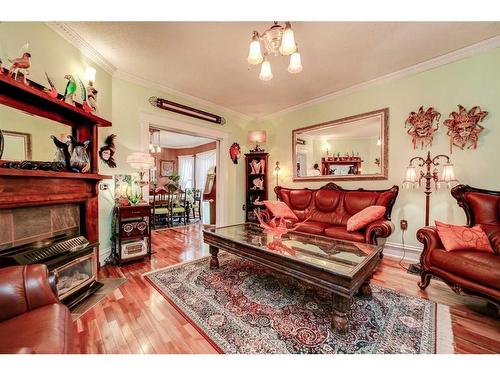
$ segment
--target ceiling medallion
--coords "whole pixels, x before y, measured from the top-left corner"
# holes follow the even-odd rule
[[[261,34],[256,31],[253,32],[252,39],[249,47],[248,64],[255,65],[261,64],[261,70],[259,76],[260,80],[267,81],[271,80],[273,76],[270,63],[267,57],[268,55],[281,56],[290,56],[290,61],[287,71],[293,74],[298,73],[302,71],[301,57],[294,37],[294,33],[289,22],[285,22],[285,26],[279,25],[276,20],[272,26]]]

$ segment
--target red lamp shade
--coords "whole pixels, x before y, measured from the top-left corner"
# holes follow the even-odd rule
[[[248,131],[247,135],[247,139],[248,143],[266,143],[267,135],[265,130],[256,130],[252,131]]]

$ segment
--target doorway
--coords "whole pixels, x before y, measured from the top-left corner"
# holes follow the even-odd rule
[[[177,171],[178,179],[177,184],[181,191],[192,189],[201,191],[201,216],[199,220],[197,211],[194,215],[198,223],[210,223],[220,226],[227,225],[227,203],[224,199],[228,178],[227,174],[217,172],[227,170],[227,160],[221,157],[221,151],[229,144],[228,134],[220,130],[202,126],[197,122],[180,120],[176,118],[143,113],[141,117],[142,134],[144,147],[150,149],[150,145],[158,147],[157,140],[152,138],[151,131],[160,131],[160,152],[152,153],[156,160],[155,170],[151,172],[157,183],[157,187],[169,183],[165,175]],[[193,220],[193,213],[191,209],[188,224]],[[186,151],[180,149],[192,149]]]

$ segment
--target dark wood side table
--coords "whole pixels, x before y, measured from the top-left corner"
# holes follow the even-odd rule
[[[123,263],[148,257],[151,260],[151,205],[138,205],[136,206],[116,206],[114,210],[113,230],[112,258],[115,264],[121,266]]]

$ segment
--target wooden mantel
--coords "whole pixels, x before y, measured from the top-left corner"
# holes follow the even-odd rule
[[[84,111],[79,103],[74,106],[64,102],[60,94],[57,99],[49,97],[45,91],[43,86],[35,82],[28,80],[29,85],[26,85],[7,76],[7,70],[3,69],[0,73],[0,103],[35,115],[53,120],[70,126],[95,125],[102,127],[111,127],[111,122],[93,114]]]
[[[98,128],[112,126],[111,122],[93,114],[85,112],[78,103],[74,106],[68,104],[61,100],[61,95],[57,98],[52,98],[47,95],[43,86],[32,81],[27,85],[7,76],[7,72],[4,68],[0,73],[0,104],[15,108],[30,114],[42,117],[71,126],[73,135],[80,140],[90,140],[89,154],[91,167],[89,173],[58,172],[35,170],[0,168],[0,209],[9,209],[23,207],[39,206],[63,203],[78,203],[81,208],[81,233],[91,242],[98,242],[99,238],[98,226],[98,208],[99,180],[112,178],[98,173]]]

